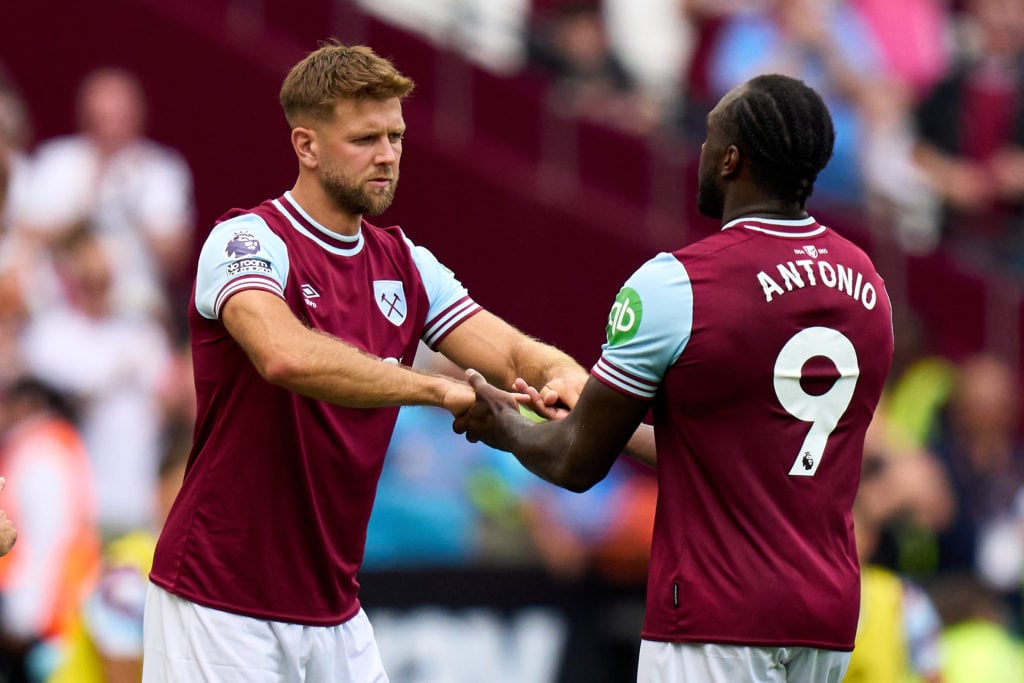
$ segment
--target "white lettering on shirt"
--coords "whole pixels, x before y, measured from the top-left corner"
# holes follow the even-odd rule
[[[804,259],[777,264],[775,268],[778,274],[777,279],[764,270],[757,273],[757,280],[767,302],[771,302],[774,298],[795,290],[820,284],[841,292],[858,301],[868,310],[873,310],[877,302],[877,292],[872,283],[864,278],[863,274],[849,267],[839,264],[834,265],[824,260],[816,260]]]

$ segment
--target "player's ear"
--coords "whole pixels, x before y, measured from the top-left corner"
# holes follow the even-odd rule
[[[291,140],[293,147],[301,165],[310,169],[315,169],[318,164],[319,148],[316,132],[312,129],[299,126],[292,129]]]
[[[733,175],[738,171],[740,164],[740,153],[737,145],[729,145],[724,152],[721,161],[720,175],[723,177],[729,177]]]

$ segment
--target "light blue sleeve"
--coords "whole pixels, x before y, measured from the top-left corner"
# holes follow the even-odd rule
[[[195,302],[198,311],[204,318],[217,319],[224,303],[232,294],[247,289],[263,289],[283,297],[289,270],[288,252],[285,244],[266,224],[263,219],[254,214],[243,214],[216,225],[204,243],[198,260]]]
[[[446,267],[425,247],[415,245],[409,238],[405,237],[412,254],[413,260],[420,274],[427,294],[429,305],[427,316],[427,322],[432,321],[459,301],[468,296],[468,292],[451,270]]]
[[[602,347],[602,355],[591,372],[599,379],[628,395],[643,399],[653,398],[667,369],[678,359],[690,338],[693,314],[693,295],[689,275],[683,265],[671,254],[661,253],[642,266],[629,278],[618,294],[610,312],[606,332],[607,341]]]

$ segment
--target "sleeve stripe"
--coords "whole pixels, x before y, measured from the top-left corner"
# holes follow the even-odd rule
[[[422,337],[423,341],[432,349],[456,326],[482,309],[474,300],[467,296],[460,299],[454,304],[443,311],[433,320],[427,321]]]
[[[256,275],[236,278],[228,283],[221,289],[216,298],[214,311],[216,316],[219,318],[223,305],[229,297],[238,292],[249,289],[263,289],[284,298],[284,293],[279,283],[271,278]]]
[[[653,399],[657,392],[658,384],[631,375],[614,366],[602,356],[591,370],[591,374],[605,383],[628,395],[643,399]]]

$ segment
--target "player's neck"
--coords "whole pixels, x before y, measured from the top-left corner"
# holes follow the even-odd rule
[[[330,199],[319,185],[300,178],[291,190],[292,199],[314,220],[323,227],[340,235],[353,236],[359,233],[362,221],[362,216],[357,214],[351,214],[338,208],[337,204]]]
[[[771,198],[760,198],[749,201],[726,203],[723,212],[722,221],[723,225],[740,218],[760,218],[790,220],[795,220],[806,218],[808,214],[803,204],[790,201],[783,201]]]

